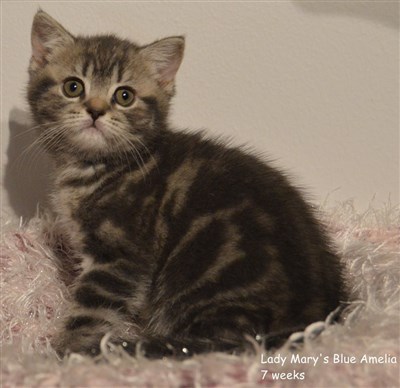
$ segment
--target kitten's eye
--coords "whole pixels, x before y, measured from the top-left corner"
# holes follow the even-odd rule
[[[128,107],[129,106],[134,102],[135,96],[134,90],[128,87],[120,87],[115,91],[114,96],[114,101],[120,105],[124,107]]]
[[[63,87],[63,91],[66,97],[73,98],[81,96],[84,92],[84,85],[82,81],[76,78],[68,78],[64,83]]]

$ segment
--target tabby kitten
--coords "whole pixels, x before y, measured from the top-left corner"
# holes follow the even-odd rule
[[[135,344],[142,343],[147,355],[184,351],[190,353],[218,350],[244,350],[247,336],[264,335],[290,331],[326,317],[345,298],[339,261],[331,249],[323,231],[316,221],[310,208],[282,174],[255,157],[240,150],[206,138],[203,133],[174,132],[167,123],[170,100],[174,94],[174,79],[183,57],[184,41],[183,37],[169,37],[142,47],[114,36],[75,37],[42,10],[34,16],[32,32],[32,53],[28,94],[29,103],[39,130],[39,140],[55,160],[53,208],[60,221],[66,241],[80,257],[82,270],[73,287],[73,305],[67,321],[53,344],[60,354],[67,352],[98,353],[101,339],[108,333],[110,341],[134,351]]]

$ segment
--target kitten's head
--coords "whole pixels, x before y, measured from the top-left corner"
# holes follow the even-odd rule
[[[183,57],[184,41],[183,37],[172,37],[163,39],[142,47],[110,35],[90,37],[75,37],[45,12],[39,11],[34,18],[32,29],[32,56],[29,69],[30,79],[28,91],[28,100],[39,129],[41,143],[54,155],[69,155],[75,158],[89,160],[98,158],[119,157],[150,142],[164,127],[170,100],[174,93],[174,79]]]

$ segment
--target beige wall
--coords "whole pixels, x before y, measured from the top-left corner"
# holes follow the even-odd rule
[[[321,203],[328,194],[333,201],[354,198],[358,208],[365,208],[375,195],[375,204],[379,205],[390,197],[395,204],[399,199],[399,4],[394,2],[308,2],[298,1],[207,3],[177,2],[173,3],[93,2],[2,2],[2,73],[1,104],[3,207],[19,215],[31,215],[46,189],[47,161],[37,154],[20,155],[33,138],[29,133],[15,137],[30,127],[24,95],[27,78],[26,69],[30,54],[30,30],[32,18],[39,5],[75,33],[87,34],[113,32],[141,43],[146,43],[166,35],[185,34],[187,39],[186,55],[178,76],[178,91],[171,120],[177,127],[208,128],[210,133],[231,136],[237,144],[245,143],[271,158],[296,178],[295,183],[306,187],[314,200]]]

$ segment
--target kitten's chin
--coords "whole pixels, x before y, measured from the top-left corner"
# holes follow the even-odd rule
[[[81,130],[73,135],[71,140],[74,144],[74,147],[83,151],[102,152],[104,152],[108,147],[107,141],[101,130],[93,126],[91,126]]]
[[[95,159],[107,157],[110,152],[110,146],[106,138],[101,130],[93,126],[88,126],[88,127],[81,129],[77,131],[71,131],[68,137],[67,142],[69,146],[67,145],[65,149],[67,153],[74,156],[78,159]]]
[[[98,122],[94,125],[92,120],[87,120],[75,126],[71,125],[68,130],[63,133],[63,141],[58,142],[53,149],[47,149],[56,159],[65,156],[76,160],[97,161],[95,160],[116,159],[121,160],[122,156],[126,158],[129,154],[136,155],[143,144],[139,137],[133,136],[129,138],[122,133],[113,132],[113,128],[108,127],[105,123]]]

